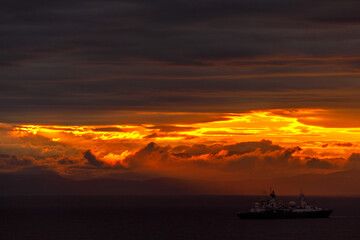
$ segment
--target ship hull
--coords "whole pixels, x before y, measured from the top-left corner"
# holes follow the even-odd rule
[[[282,219],[301,218],[328,218],[332,212],[332,210],[324,210],[309,212],[299,212],[276,210],[278,211],[253,212],[239,213],[238,212],[238,217],[242,219]]]

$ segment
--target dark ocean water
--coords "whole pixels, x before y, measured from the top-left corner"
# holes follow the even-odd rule
[[[327,239],[360,239],[360,198],[323,198],[307,197],[312,204],[335,210],[329,219],[301,219],[279,220],[242,220],[237,218],[236,213],[240,211],[244,211],[253,206],[253,201],[261,199],[261,197],[223,196],[129,196],[123,197],[117,196],[115,197],[0,197],[0,240],[56,240],[123,239],[157,239],[181,240],[192,239],[232,239],[292,239],[296,240]],[[286,202],[290,198],[283,198]]]

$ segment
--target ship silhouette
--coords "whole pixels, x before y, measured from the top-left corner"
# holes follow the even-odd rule
[[[270,199],[256,202],[254,207],[248,212],[239,212],[238,217],[245,219],[277,219],[300,218],[328,218],[333,210],[320,208],[320,207],[313,206],[308,204],[303,193],[301,191],[299,198],[299,204],[294,201],[290,201],[287,205],[284,205],[283,201],[279,201],[276,196],[275,191],[272,190],[270,194]]]

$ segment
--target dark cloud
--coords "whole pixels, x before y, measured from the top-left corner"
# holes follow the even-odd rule
[[[78,177],[86,179],[111,174],[130,172],[152,176],[165,176],[209,179],[222,176],[225,178],[233,180],[249,178],[272,178],[279,176],[287,176],[302,172],[331,171],[345,169],[356,169],[360,167],[360,158],[358,153],[352,153],[346,164],[346,159],[328,159],[308,158],[299,155],[301,148],[297,147],[283,147],[275,144],[268,140],[244,142],[233,144],[202,144],[171,146],[162,146],[154,142],[150,142],[136,151],[128,154],[123,160],[119,157],[118,161],[110,162],[105,158],[106,152],[100,152],[96,154],[90,150],[83,151],[83,158],[58,154],[61,157],[39,157],[33,156],[29,157],[6,154],[0,154],[0,168],[4,171],[12,171],[26,167],[35,166],[47,168],[69,176]]]
[[[283,148],[277,145],[273,145],[271,141],[267,140],[263,140],[259,142],[245,142],[239,143],[232,145],[225,146],[224,149],[229,151],[229,155],[238,154],[242,154],[250,152],[252,152],[258,149],[259,150],[262,152],[274,151],[282,149]]]
[[[144,137],[145,138],[156,138],[160,136],[156,133],[151,133],[153,134],[150,134]]]
[[[181,139],[185,139],[187,140],[197,138],[197,136],[193,136],[185,134],[169,133],[153,133],[144,137],[145,139],[160,138],[172,137]]]
[[[270,167],[280,167],[278,168],[288,167],[291,160],[296,160],[296,165],[299,160],[292,156],[293,153],[302,150],[298,147],[292,148],[285,148],[272,144],[272,142],[267,140],[263,140],[259,142],[245,142],[229,145],[223,145],[219,144],[211,145],[197,144],[190,146],[178,146],[170,149],[170,152],[173,156],[184,159],[191,159],[202,162],[203,161],[202,156],[207,160],[210,165],[227,170],[252,169],[256,165],[260,166],[262,165]]]
[[[76,161],[68,159],[69,158],[65,158],[58,160],[58,163],[61,165],[69,165],[77,163],[76,162]]]
[[[19,156],[20,158],[23,156],[30,156],[36,159],[44,159],[49,158],[56,159],[60,158],[64,155],[69,156],[79,156],[79,149],[75,146],[60,142],[52,141],[52,138],[45,137],[40,134],[30,134],[24,133],[19,136],[15,136],[11,133],[16,133],[11,131],[10,131],[6,134],[1,136],[3,142],[0,142],[0,151],[5,152],[11,155]]]
[[[342,142],[344,143],[340,142],[339,143],[335,143],[333,144],[334,146],[345,147],[350,147],[354,146],[354,144],[349,142]]]
[[[256,166],[256,163],[261,160],[261,157],[257,155],[253,155],[249,154],[251,155],[246,155],[242,156],[235,160],[230,161],[227,163],[226,170],[238,171],[240,169],[246,169],[250,171],[253,171]]]
[[[104,127],[102,128],[96,128],[92,129],[93,131],[100,132],[121,132],[125,131],[121,128],[115,127]]]
[[[352,153],[350,157],[349,156],[348,161],[346,167],[347,167],[351,169],[359,169],[360,167],[360,153]]]
[[[140,149],[134,154],[129,156],[123,161],[127,168],[131,170],[142,171],[146,170],[152,172],[162,171],[168,164],[170,160],[169,155],[169,151],[168,153],[170,147],[160,147],[157,143],[151,142],[144,147]]]
[[[104,165],[104,162],[100,160],[97,159],[91,152],[91,150],[86,150],[83,154],[85,159],[87,160],[89,164],[96,167],[100,167]]]
[[[209,177],[207,172],[228,173],[231,175],[237,173],[249,176],[269,176],[272,174],[283,174],[286,172],[293,172],[304,167],[300,162],[298,157],[292,155],[301,149],[297,147],[293,148],[285,148],[274,145],[269,141],[264,140],[260,142],[245,142],[241,144],[227,145],[215,144],[217,145],[209,145],[197,144],[190,146],[162,147],[152,142],[134,154],[126,158],[124,161],[129,168],[140,172],[144,171],[152,174],[156,173],[162,175],[171,173],[176,176],[193,178],[196,174],[199,178]],[[231,153],[226,149],[231,149]]]
[[[306,166],[310,168],[321,169],[331,169],[335,167],[334,165],[327,161],[318,159],[317,158],[314,158],[310,159],[310,160],[306,162]]]
[[[192,131],[197,129],[194,127],[186,127],[170,125],[156,125],[154,126],[146,127],[149,129],[155,129],[160,131],[161,132],[170,132],[187,131]]]
[[[222,145],[218,144],[209,146],[204,144],[195,144],[191,146],[177,146],[172,149],[172,153],[173,153],[178,156],[182,157],[186,157],[197,156],[205,154],[215,154],[221,151],[222,149]]]
[[[272,142],[268,140],[263,140],[259,142],[243,142],[230,145],[223,145],[219,144],[211,145],[197,144],[190,146],[176,146],[171,150],[176,154],[180,153],[184,156],[190,156],[194,155],[196,156],[206,154],[215,154],[223,150],[227,150],[227,156],[240,155],[257,151],[264,153],[273,151],[282,150],[283,148],[277,145],[272,144]]]
[[[236,0],[152,1],[102,1],[98,0],[69,2],[56,0],[51,2],[37,1],[4,1],[0,10],[1,33],[0,42],[3,47],[0,59],[0,101],[6,103],[0,106],[1,122],[65,122],[69,124],[115,122],[110,113],[119,111],[228,112],[235,112],[266,108],[329,107],[346,108],[350,106],[356,109],[360,108],[358,93],[360,87],[357,70],[360,66],[358,41],[360,34],[358,27],[360,3],[356,1],[330,1]]]
[[[23,158],[19,159],[16,155],[0,154],[0,169],[9,169],[21,167],[27,167],[32,165],[33,163],[33,161],[31,159],[27,158]]]

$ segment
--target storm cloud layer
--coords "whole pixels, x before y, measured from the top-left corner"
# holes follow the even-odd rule
[[[0,122],[7,122],[87,124],[113,123],[125,117],[117,112],[139,111],[162,112],[241,112],[259,109],[292,108],[324,108],[359,109],[359,74],[360,2],[348,0],[314,1],[251,0],[232,1],[228,0],[194,1],[94,1],[4,1],[0,11],[1,26],[0,85]],[[128,122],[134,121],[134,117],[130,117]]]

